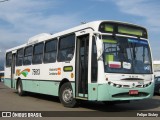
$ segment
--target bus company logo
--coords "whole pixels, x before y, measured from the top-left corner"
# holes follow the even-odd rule
[[[60,75],[61,75],[61,68],[57,68],[57,74]]]
[[[28,68],[26,69],[25,69],[22,71],[19,69],[16,70],[16,76],[24,75],[22,76],[26,77],[27,77],[27,76],[30,71],[30,69]]]
[[[50,68],[49,71],[49,75],[61,75],[61,68]]]

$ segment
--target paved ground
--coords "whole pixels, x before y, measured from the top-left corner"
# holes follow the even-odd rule
[[[59,97],[48,96],[46,95],[29,93],[25,96],[21,97],[16,93],[16,91],[5,86],[0,81],[0,111],[94,111],[105,112],[107,113],[111,111],[116,112],[120,112],[139,111],[143,111],[141,112],[150,111],[160,111],[160,96],[156,95],[151,99],[144,100],[140,101],[135,101],[130,103],[120,104],[113,106],[105,106],[103,103],[99,102],[84,102],[81,104],[76,108],[66,108],[62,106],[58,98]]]

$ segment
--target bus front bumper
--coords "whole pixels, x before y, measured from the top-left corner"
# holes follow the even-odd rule
[[[89,84],[89,91],[88,98],[89,100],[104,101],[115,101],[132,100],[138,100],[150,98],[153,96],[154,89],[154,85],[152,82],[149,86],[142,88],[119,88],[112,86],[111,86],[107,84],[96,84],[92,83],[94,84]],[[138,90],[138,94],[132,95],[129,94],[130,89],[131,90]]]

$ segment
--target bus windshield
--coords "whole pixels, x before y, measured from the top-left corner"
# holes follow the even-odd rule
[[[148,74],[152,73],[152,67],[150,51],[148,43],[148,41],[139,39],[122,37],[116,37],[103,35],[102,37],[103,43],[103,50],[104,48],[103,56],[105,72],[110,73],[119,73],[136,74]]]

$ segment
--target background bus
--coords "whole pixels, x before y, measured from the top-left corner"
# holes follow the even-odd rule
[[[7,50],[6,53],[5,79],[4,83],[8,86],[17,90],[20,97],[26,91],[51,95],[58,96],[62,104],[67,107],[73,107],[76,105],[77,99],[83,100],[102,101],[105,103],[111,103],[119,101],[125,101],[145,99],[153,96],[154,86],[154,82],[152,66],[152,60],[150,48],[148,40],[147,30],[140,26],[127,23],[110,21],[96,21],[87,23],[65,31],[51,35],[46,33],[35,36],[29,39],[28,42],[20,46]]]
[[[159,60],[156,60],[154,61],[153,62],[154,75],[157,77],[160,76],[160,61]]]
[[[0,82],[3,81],[4,77],[4,71],[0,71]]]

